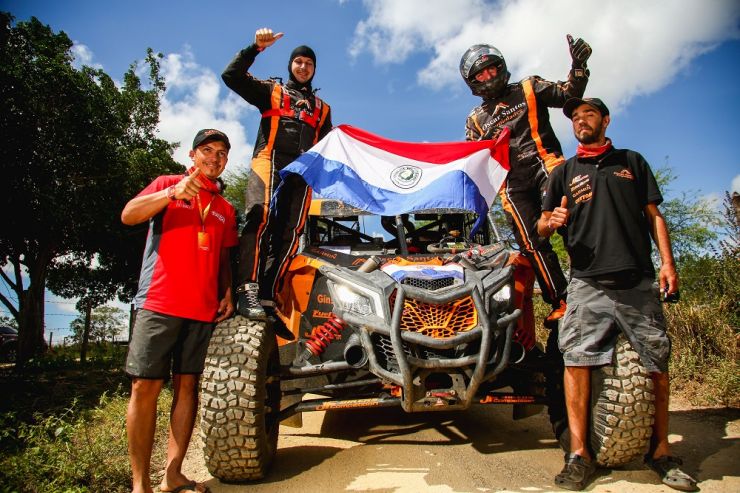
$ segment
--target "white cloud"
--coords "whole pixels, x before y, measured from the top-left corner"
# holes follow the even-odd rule
[[[102,65],[93,61],[94,56],[92,50],[87,46],[74,40],[71,50],[74,58],[72,65],[79,70],[84,65],[97,69],[103,69]]]
[[[404,0],[364,0],[369,16],[358,24],[349,53],[356,58],[367,51],[379,64],[402,63],[413,54],[431,53],[427,65],[416,74],[419,85],[438,89],[453,87],[460,91],[467,90],[459,76],[458,68],[460,56],[470,45],[483,42],[492,44],[503,52],[514,81],[535,73],[551,80],[561,80],[566,77],[570,62],[565,36],[568,32],[585,39],[595,50],[589,64],[592,76],[587,90],[588,94],[601,96],[617,111],[637,95],[651,93],[670,83],[698,55],[710,50],[723,40],[739,38],[740,3],[735,0],[719,0],[708,2],[697,0],[607,0],[600,2],[585,2],[581,0],[561,0],[554,2],[539,0],[510,0],[499,2],[483,0]]]
[[[238,167],[247,167],[251,159],[252,147],[247,140],[247,133],[239,119],[249,111],[253,111],[249,105],[230,91],[223,89],[219,75],[207,68],[198,64],[190,50],[186,47],[183,53],[172,53],[165,56],[161,63],[161,71],[167,87],[162,102],[160,112],[159,137],[171,142],[180,142],[180,147],[174,152],[174,158],[184,165],[189,166],[191,162],[188,156],[192,139],[200,128],[216,128],[226,133],[232,145],[227,170],[234,170]]]
[[[740,193],[740,175],[736,175],[733,179],[731,183],[731,192],[735,192]]]

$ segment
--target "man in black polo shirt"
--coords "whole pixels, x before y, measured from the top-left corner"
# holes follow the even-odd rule
[[[559,344],[565,363],[564,383],[571,438],[570,452],[565,457],[565,466],[554,482],[563,489],[580,490],[586,486],[595,470],[588,448],[588,412],[591,367],[610,364],[617,333],[623,332],[639,355],[654,383],[656,411],[650,450],[645,459],[646,464],[659,475],[664,484],[683,491],[697,491],[696,481],[680,470],[681,460],[671,455],[668,440],[668,407],[669,389],[668,362],[671,346],[654,281],[655,273],[651,258],[651,235],[661,257],[659,276],[660,292],[667,296],[678,292],[678,281],[666,222],[657,207],[663,199],[649,165],[639,153],[630,150],[613,148],[605,133],[610,121],[609,110],[598,98],[571,98],[564,105],[564,114],[572,120],[574,133],[579,143],[577,154],[551,172],[543,202],[543,211],[538,223],[538,234],[548,238],[556,229],[562,235],[571,261],[571,280],[568,286],[568,306],[559,335]]]

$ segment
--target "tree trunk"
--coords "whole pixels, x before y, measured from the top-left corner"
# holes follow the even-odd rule
[[[16,369],[21,370],[29,360],[43,353],[45,348],[44,325],[44,298],[46,283],[46,276],[49,265],[54,256],[52,247],[48,245],[35,255],[31,252],[27,252],[24,256],[35,260],[28,263],[28,271],[29,283],[27,289],[22,289],[22,280],[18,279],[17,287],[19,312],[19,333]],[[20,260],[14,258],[14,263]]]
[[[19,332],[17,362],[17,368],[22,369],[29,360],[41,354],[45,345],[44,336],[44,293],[43,286],[40,290],[37,283],[32,283],[27,290],[24,290],[20,302]]]
[[[83,365],[86,361],[87,350],[89,343],[89,338],[91,323],[92,301],[88,300],[86,304],[85,311],[85,321],[82,340],[81,342],[80,357],[80,361]]]

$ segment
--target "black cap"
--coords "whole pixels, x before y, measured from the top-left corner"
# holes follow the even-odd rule
[[[229,150],[231,146],[228,137],[222,132],[218,130],[214,129],[201,129],[196,135],[193,141],[192,150],[203,144],[212,141],[220,141],[224,143]]]
[[[603,117],[609,115],[609,111],[606,105],[598,98],[569,98],[566,102],[563,108],[563,113],[571,120],[573,111],[578,107],[584,104],[586,104],[593,107],[599,111]]]
[[[296,57],[301,56],[307,57],[311,59],[316,66],[316,56],[313,50],[309,47],[305,45],[302,45],[295,48],[292,52],[289,59],[289,64],[292,64],[292,62]]]

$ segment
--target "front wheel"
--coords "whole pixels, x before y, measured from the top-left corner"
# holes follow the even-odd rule
[[[262,322],[253,321],[241,316],[236,316],[217,325],[210,342],[201,384],[202,399],[200,428],[206,465],[211,474],[222,481],[237,482],[261,479],[265,476],[275,456],[279,429],[280,390],[278,349],[274,332]]]

